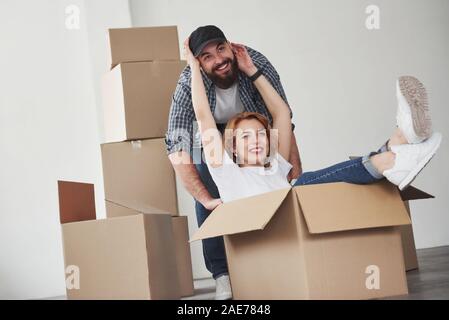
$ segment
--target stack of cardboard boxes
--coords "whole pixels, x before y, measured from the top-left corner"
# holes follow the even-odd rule
[[[104,125],[105,140],[101,147],[107,219],[96,220],[92,185],[59,181],[60,208],[66,268],[73,265],[79,268],[80,276],[79,288],[66,290],[69,298],[174,299],[193,294],[193,283],[187,220],[187,216],[179,216],[174,172],[165,150],[164,137],[167,129],[169,109],[178,78],[186,63],[180,60],[177,27],[109,29],[111,60],[111,69],[104,77],[102,85],[103,91]]]

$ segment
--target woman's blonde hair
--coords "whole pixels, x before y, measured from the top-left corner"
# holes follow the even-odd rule
[[[266,131],[268,144],[267,157],[269,156],[270,152],[270,130],[271,128],[269,120],[263,115],[255,112],[242,112],[237,114],[227,122],[227,123],[223,137],[223,143],[225,150],[231,157],[232,154],[232,160],[237,164],[237,159],[234,150],[234,146],[236,145],[234,131],[237,127],[240,122],[244,120],[254,119],[258,121],[262,124]],[[264,166],[269,166],[270,164],[268,163]]]

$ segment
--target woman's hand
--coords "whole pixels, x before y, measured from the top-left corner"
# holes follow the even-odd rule
[[[245,46],[240,44],[232,43],[231,44],[232,48],[237,60],[238,64],[240,70],[248,76],[250,76],[254,75],[257,71],[257,69],[254,64],[251,57],[249,55]]]
[[[184,42],[184,56],[187,61],[188,65],[192,68],[198,66],[199,66],[199,61],[193,54],[190,49],[189,44],[189,38],[187,38]]]
[[[206,208],[206,209],[211,211],[213,210],[221,204],[223,204],[222,203],[221,199],[211,199],[201,204]]]

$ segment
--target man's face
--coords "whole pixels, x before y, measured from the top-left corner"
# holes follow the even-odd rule
[[[238,76],[238,68],[237,61],[230,45],[227,41],[222,42],[214,42],[207,45],[198,57],[198,59],[203,70],[216,86],[224,89],[228,88],[234,84]]]

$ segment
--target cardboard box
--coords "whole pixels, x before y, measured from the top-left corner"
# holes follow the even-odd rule
[[[419,268],[415,244],[412,224],[399,227],[401,234],[402,243],[404,256],[405,269],[408,271],[414,270]],[[409,203],[410,200],[435,198],[434,196],[420,190],[412,186],[410,186],[401,192],[401,197],[404,202],[407,212],[410,218],[411,218],[410,208]]]
[[[174,237],[175,244],[176,258],[178,270],[178,276],[179,280],[180,292],[182,297],[194,295],[193,273],[192,266],[191,253],[189,239],[188,221],[187,216],[179,216],[177,217],[172,217],[172,222]]]
[[[419,267],[414,239],[412,224],[408,225],[400,226],[399,229],[401,234],[401,238],[403,250],[405,269],[407,271],[415,270]],[[404,201],[405,206],[408,214],[411,220],[410,208],[408,201]]]
[[[181,297],[190,296],[194,294],[194,288],[192,266],[191,254],[189,241],[188,224],[187,216],[178,216],[176,217],[172,217],[172,224],[175,249],[175,254],[177,265],[180,293]],[[106,202],[106,212],[108,217],[116,217],[151,213],[152,212],[145,208],[135,209],[129,208],[107,201]]]
[[[101,145],[105,198],[113,203],[120,204],[129,208],[144,208],[153,212],[166,213],[173,215],[178,215],[175,175],[171,164],[167,156],[164,139],[150,139],[144,140],[104,144]]]
[[[103,77],[102,85],[103,97],[104,131],[105,143],[152,138],[163,138],[167,130],[169,112],[173,94],[180,75],[186,65],[186,61],[151,61],[147,62],[121,63]]]
[[[175,247],[172,230],[172,221],[170,215],[158,214],[133,215],[115,218],[96,220],[93,185],[73,182],[59,181],[58,184],[65,268],[66,272],[67,295],[68,299],[180,299],[180,293],[177,266],[175,256]]]
[[[358,185],[343,183],[335,183],[301,186],[271,192],[223,204],[213,211],[190,241],[223,235],[234,299],[365,299],[408,294],[400,232],[397,226],[410,225],[410,220],[397,188],[386,181],[370,185]]]
[[[415,245],[413,229],[412,224],[408,225],[398,226],[401,233],[403,251],[405,267],[405,270],[408,271],[414,270],[419,268],[416,249]],[[411,220],[411,215],[409,203],[409,200],[424,199],[434,198],[434,196],[420,190],[410,185],[409,187],[401,192],[401,197],[403,200],[408,214]],[[356,156],[351,156],[348,158],[352,159],[359,158]]]
[[[164,26],[162,27],[150,27],[128,28],[121,28],[109,29],[109,38],[110,54],[109,58],[111,69],[117,65],[123,62],[150,61],[155,60],[180,60],[178,35],[176,26]]]

